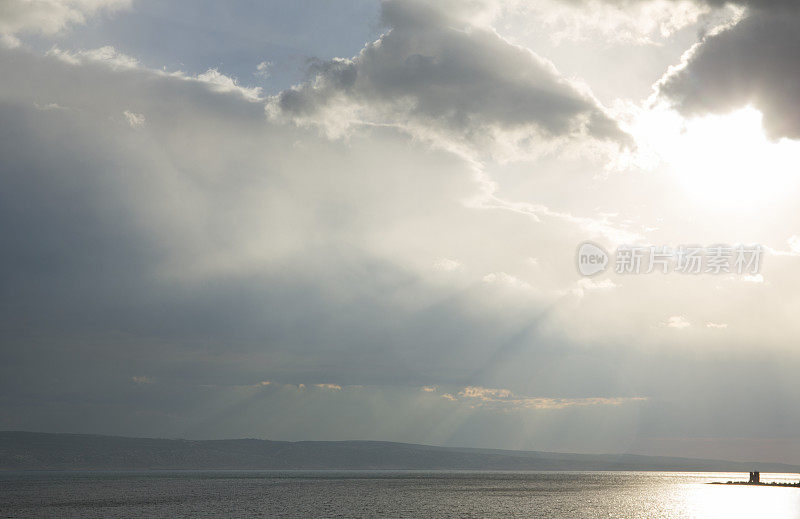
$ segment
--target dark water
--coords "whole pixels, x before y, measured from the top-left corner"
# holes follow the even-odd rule
[[[668,518],[800,518],[800,489],[708,485],[704,483],[746,478],[746,474],[644,473],[485,473],[433,472],[313,472],[182,471],[121,473],[104,472],[0,473],[0,517],[73,517],[77,518],[156,517],[172,518],[241,517],[373,517],[436,518],[440,517],[485,518],[526,517],[651,519]],[[800,475],[774,476],[770,479],[800,479]]]

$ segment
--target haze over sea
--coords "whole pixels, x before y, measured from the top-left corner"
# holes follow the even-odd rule
[[[529,517],[650,519],[667,518],[800,518],[800,489],[709,485],[713,481],[746,479],[746,475],[730,473],[609,472],[508,472],[310,471],[145,471],[137,472],[7,472],[0,475],[0,499],[3,517],[175,517],[429,517]],[[798,474],[764,474],[765,481],[797,481]]]

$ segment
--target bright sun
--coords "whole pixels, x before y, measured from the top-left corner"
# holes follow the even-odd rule
[[[668,166],[689,195],[707,204],[729,208],[750,208],[764,204],[788,193],[798,182],[798,165],[800,161],[800,142],[785,140],[770,142],[762,130],[762,115],[758,110],[748,107],[726,115],[714,115],[687,120],[668,110],[656,109],[640,118],[633,129],[638,140],[664,164]]]

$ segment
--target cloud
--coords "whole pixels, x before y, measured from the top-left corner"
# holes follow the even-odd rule
[[[578,288],[585,290],[610,290],[619,286],[608,278],[600,280],[599,281],[594,279],[588,278],[582,278],[577,282]]]
[[[666,74],[658,84],[659,94],[686,116],[727,113],[744,106],[752,106],[763,112],[763,128],[771,139],[785,138],[800,139],[800,109],[796,101],[796,94],[800,85],[800,69],[791,65],[800,50],[800,9],[796,2],[742,2],[748,8],[741,20],[723,30],[711,32],[684,57],[683,63]]]
[[[198,75],[196,78],[211,85],[213,90],[224,93],[231,92],[236,92],[241,93],[247,100],[257,101],[261,99],[262,90],[261,87],[244,87],[239,85],[236,79],[225,75],[221,73],[216,69],[212,68],[203,73]]]
[[[792,235],[785,242],[788,246],[788,250],[785,250],[768,247],[763,248],[771,255],[775,256],[796,257],[800,256],[800,237],[796,235]]]
[[[138,59],[117,51],[113,46],[104,46],[99,48],[86,50],[70,51],[62,50],[57,45],[49,50],[47,54],[58,58],[73,65],[78,65],[88,62],[99,62],[113,69],[134,69],[139,68],[140,64]]]
[[[7,34],[0,34],[0,47],[11,48],[16,48],[21,46],[21,41],[13,35]]]
[[[475,398],[486,401],[495,401],[499,399],[507,400],[513,395],[511,391],[506,389],[499,389],[469,386],[458,392],[459,396],[467,398]]]
[[[800,254],[800,236],[793,235],[787,240],[787,244],[789,245],[791,252],[796,254]]]
[[[727,329],[729,324],[725,323],[721,323],[707,322],[705,327],[712,329]]]
[[[384,120],[344,139],[327,139],[315,125],[327,124],[324,108],[308,115],[308,127],[265,117],[263,101],[248,86],[207,73],[201,76],[149,68],[113,47],[36,54],[23,48],[0,50],[0,283],[4,294],[0,313],[0,426],[149,435],[372,438],[516,447],[559,447],[564,430],[581,432],[582,439],[625,438],[617,433],[639,429],[667,433],[676,423],[700,423],[690,433],[768,431],[798,424],[794,407],[780,395],[796,395],[797,359],[787,346],[776,364],[764,358],[784,346],[763,331],[780,329],[786,338],[796,331],[783,315],[795,315],[794,283],[765,284],[763,324],[752,319],[752,286],[691,276],[634,276],[610,290],[597,290],[594,297],[575,298],[568,290],[612,288],[606,281],[577,282],[574,247],[595,233],[619,236],[638,226],[650,210],[665,233],[674,229],[675,213],[663,211],[671,192],[648,183],[657,175],[594,180],[595,162],[549,156],[548,162],[501,164],[472,157],[483,148],[480,135],[466,135],[464,128],[499,129],[514,134],[507,121],[493,119],[480,103],[463,126],[392,106]],[[414,22],[422,39],[405,43],[446,49],[440,32],[460,43],[463,39],[495,42],[504,53],[510,47],[492,33],[479,10]],[[668,335],[648,325],[680,311],[688,315],[713,307],[716,319],[737,324],[735,337],[709,332],[702,325]],[[414,131],[470,147],[470,154],[431,145]],[[443,259],[465,263],[457,275],[443,275],[432,267]],[[374,108],[393,99],[348,97],[344,101]],[[695,337],[706,347],[693,349],[688,366],[680,347]],[[782,243],[797,230],[789,219],[773,243]],[[132,132],[124,113],[145,117],[144,124]],[[158,384],[132,384],[131,373],[145,374]],[[740,389],[745,377],[763,389],[759,394]],[[496,183],[486,203],[465,203],[486,194],[487,183]],[[493,54],[482,54],[477,69],[491,69]],[[614,431],[597,432],[596,423],[613,423]],[[647,184],[647,191],[631,195],[630,186]],[[314,387],[318,382],[334,383],[342,389]],[[563,412],[525,412],[526,409],[563,409]]]
[[[446,258],[438,258],[434,263],[434,269],[439,271],[450,272],[460,270],[463,268],[463,264],[457,260]]]
[[[222,93],[234,93],[252,102],[262,101],[262,87],[248,87],[239,85],[237,79],[226,75],[213,68],[195,76],[188,75],[181,71],[168,72],[164,70],[154,70],[143,67],[138,59],[123,53],[111,46],[105,46],[94,49],[71,51],[64,50],[55,46],[47,52],[47,56],[53,56],[64,62],[74,66],[78,66],[90,63],[100,64],[113,70],[136,70],[149,74],[170,77],[183,80],[200,82],[208,86],[212,91]]]
[[[486,283],[516,289],[525,290],[529,290],[533,288],[529,283],[505,272],[493,272],[483,276],[483,281]]]
[[[132,0],[5,0],[0,6],[0,34],[13,35],[21,33],[39,33],[47,35],[52,35],[60,32],[70,25],[86,23],[87,18],[103,11],[109,12],[129,7]]]
[[[318,383],[320,384],[315,384],[314,386],[321,389],[324,389],[336,391],[340,391],[342,390],[342,386],[336,384],[324,383]]]
[[[668,327],[677,329],[682,330],[692,325],[685,317],[681,316],[671,316],[665,324]]]
[[[127,122],[133,129],[140,128],[145,124],[146,120],[144,115],[135,113],[128,110],[124,110],[123,114]]]
[[[451,396],[450,400],[468,403],[473,406],[488,407],[508,410],[523,409],[563,409],[573,407],[598,406],[616,406],[631,403],[648,401],[647,397],[619,397],[555,398],[520,396],[507,389],[489,388],[477,386],[469,386],[458,391],[457,398]]]
[[[120,406],[130,405],[117,386],[133,369],[175,387],[249,387],[263,380],[294,384],[333,379],[339,386],[376,383],[418,386],[449,381],[478,369],[497,344],[532,341],[536,331],[529,318],[542,305],[542,297],[526,296],[517,308],[502,308],[503,295],[472,276],[472,286],[453,285],[430,271],[437,259],[487,250],[498,257],[508,254],[501,247],[485,248],[486,239],[519,234],[530,225],[527,219],[503,217],[465,206],[461,201],[481,187],[467,174],[463,157],[426,146],[391,128],[352,138],[347,142],[331,141],[315,131],[266,120],[262,105],[236,92],[219,92],[203,80],[147,68],[113,51],[36,54],[23,48],[0,51],[0,116],[0,173],[5,188],[0,195],[0,218],[19,223],[3,227],[0,280],[13,307],[5,308],[0,342],[3,366],[27,365],[21,370],[2,369],[2,388],[23,397],[36,380],[55,380],[55,374],[35,363],[32,352],[76,373],[68,389],[78,402],[91,391],[103,391]],[[521,259],[536,253],[534,242],[521,245]],[[23,338],[36,329],[50,340]],[[38,396],[46,400],[53,394],[47,384]]]
[[[510,17],[521,11],[527,17],[532,17],[549,28],[549,37],[556,45],[566,41],[594,41],[601,40],[635,45],[656,44],[669,37],[679,30],[696,23],[701,17],[709,12],[709,7],[701,2],[686,0],[647,0],[637,1],[585,0],[542,0],[535,2],[523,3],[511,9]]]
[[[558,73],[553,64],[529,50],[512,44],[490,29],[476,24],[486,9],[484,3],[433,3],[414,0],[388,0],[382,4],[382,21],[391,29],[378,40],[369,44],[354,58],[319,61],[311,65],[311,80],[273,97],[269,112],[303,123],[323,123],[331,134],[341,135],[358,126],[391,125],[402,128],[416,137],[429,140],[450,148],[466,147],[484,154],[498,144],[526,149],[559,138],[588,137],[622,143],[628,138],[585,88]]]
[[[263,79],[269,78],[270,74],[269,70],[272,66],[272,63],[268,61],[261,61],[257,66],[254,75]]]

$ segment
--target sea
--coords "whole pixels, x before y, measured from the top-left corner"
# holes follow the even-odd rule
[[[12,518],[117,518],[142,517],[173,518],[385,518],[601,518],[638,519],[682,518],[789,518],[800,519],[800,488],[712,485],[707,483],[747,479],[747,474],[732,473],[618,472],[504,472],[328,471],[167,471],[99,472],[0,472],[0,516]],[[762,481],[799,481],[798,474],[762,474]]]

